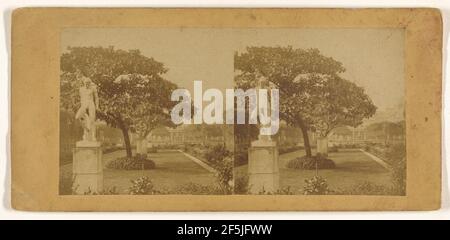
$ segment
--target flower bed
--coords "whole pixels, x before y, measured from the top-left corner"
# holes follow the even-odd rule
[[[309,170],[316,169],[316,165],[317,165],[317,169],[333,169],[336,167],[334,162],[330,159],[321,156],[317,156],[309,157],[304,156],[302,157],[295,158],[289,161],[286,166],[287,168],[296,169],[304,169]]]
[[[153,160],[152,160],[148,158],[144,155],[137,154],[130,159],[131,158],[124,157],[118,158],[107,163],[106,167],[110,169],[123,170],[141,170],[154,169],[156,166]]]

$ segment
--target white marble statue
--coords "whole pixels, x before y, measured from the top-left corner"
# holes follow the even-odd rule
[[[270,85],[269,81],[258,71],[256,74],[257,81],[257,85],[256,88],[258,93],[260,89],[268,89],[266,90],[270,91],[269,85]],[[259,132],[258,139],[260,141],[270,141],[272,140],[270,135],[263,135],[260,133]],[[269,116],[270,114],[271,109],[270,108],[270,99],[267,104],[268,104],[268,108],[266,108],[268,112],[267,111],[266,116]],[[260,128],[264,126],[265,125],[261,124],[257,127]]]
[[[97,90],[97,86],[94,84],[90,78],[80,75],[79,78],[83,85],[79,88],[80,100],[81,105],[76,114],[75,118],[81,121],[84,130],[83,135],[83,141],[96,141],[96,131],[95,127],[96,115],[96,109],[98,109],[99,103]]]

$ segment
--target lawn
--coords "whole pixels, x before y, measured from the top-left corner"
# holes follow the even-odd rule
[[[368,181],[378,185],[390,185],[390,172],[369,157],[364,153],[357,149],[341,149],[336,153],[330,153],[328,157],[336,163],[336,168],[328,170],[319,170],[319,175],[326,178],[331,189],[340,190],[350,188],[356,184]],[[280,178],[280,185],[281,189],[289,187],[292,192],[296,194],[301,194],[304,185],[305,179],[313,177],[315,174],[315,170],[304,170],[290,169],[286,168],[286,163],[290,160],[296,157],[305,155],[304,150],[300,150],[298,151],[285,154],[279,156]],[[247,164],[238,168],[235,173],[237,176],[247,172]]]
[[[126,194],[131,184],[130,180],[144,176],[148,176],[153,183],[156,189],[169,191],[177,187],[190,183],[195,183],[205,185],[210,185],[215,183],[215,179],[214,174],[206,170],[179,152],[171,151],[148,154],[150,159],[155,162],[157,168],[150,170],[120,170],[104,169],[104,188],[107,189],[114,187],[122,194]],[[125,151],[117,151],[115,152],[102,155],[104,166],[109,161],[125,155]],[[61,174],[66,176],[71,175],[72,168],[72,164],[67,164],[61,167]]]

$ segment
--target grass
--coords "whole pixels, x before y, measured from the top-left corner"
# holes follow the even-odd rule
[[[104,169],[104,188],[107,189],[115,186],[120,194],[127,194],[128,189],[131,185],[130,179],[136,179],[143,176],[148,176],[158,190],[163,190],[168,191],[189,183],[196,183],[204,185],[214,184],[215,180],[214,175],[203,168],[186,157],[182,153],[176,152],[160,152],[149,154],[149,157],[156,163],[156,168],[148,170],[120,170]],[[125,155],[125,151],[117,151],[109,154],[104,154],[104,165],[109,161]],[[71,170],[72,165],[70,164],[61,167],[61,171],[63,175],[67,175]]]
[[[129,179],[135,179],[142,176],[148,176],[152,181],[155,187],[160,190],[169,190],[174,189],[180,185],[191,183],[196,183],[203,184],[214,183],[215,180],[213,174],[209,172],[186,157],[182,153],[176,152],[162,152],[151,154],[149,156],[156,164],[156,169],[146,170],[127,171],[104,169],[104,176],[105,186],[116,186],[121,193],[126,193],[126,191],[130,185]]]
[[[336,168],[334,169],[319,170],[319,176],[326,178],[330,188],[338,190],[339,189],[351,188],[356,184],[363,182],[372,182],[379,185],[390,185],[391,183],[390,172],[384,168],[362,152],[356,149],[343,149],[336,153],[329,153],[328,158],[332,159],[336,164]],[[301,194],[305,183],[305,179],[312,178],[315,174],[315,170],[306,170],[290,169],[286,168],[286,163],[291,159],[305,154],[303,150],[280,155],[279,161],[280,173],[280,188],[282,189],[288,187],[291,189],[294,194]],[[241,175],[247,172],[247,164],[234,170],[236,175]]]

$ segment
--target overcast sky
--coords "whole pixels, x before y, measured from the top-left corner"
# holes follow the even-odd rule
[[[375,104],[381,110],[398,106],[404,100],[404,32],[400,29],[254,29],[226,29],[180,28],[162,29],[156,28],[82,28],[78,29],[64,29],[61,38],[61,47],[64,52],[68,46],[113,46],[118,49],[138,49],[145,55],[164,63],[169,70],[165,78],[192,92],[194,80],[203,80],[204,88],[233,88],[233,55],[235,51],[244,51],[246,46],[285,46],[290,45],[296,48],[318,48],[323,55],[331,57],[343,63],[346,71],[342,76],[364,88]]]

